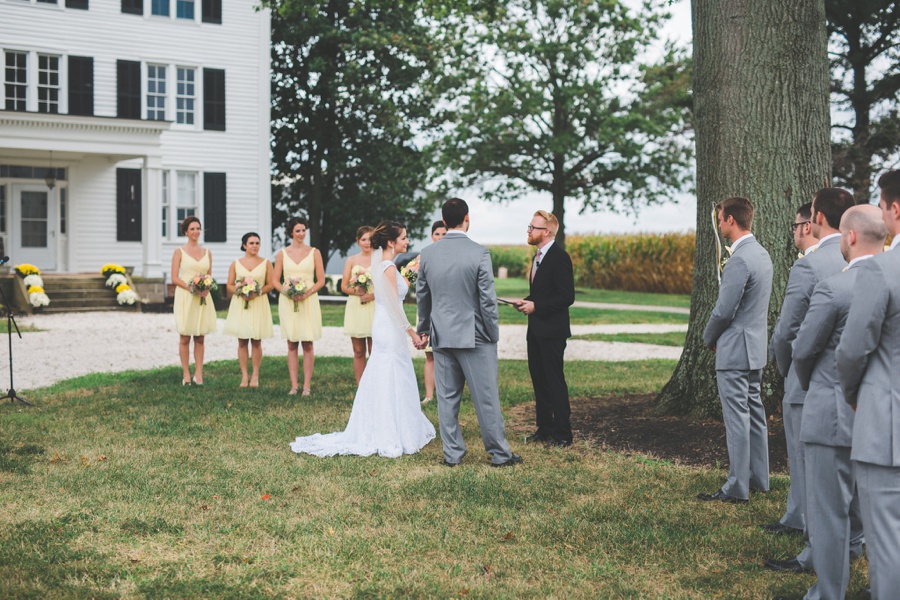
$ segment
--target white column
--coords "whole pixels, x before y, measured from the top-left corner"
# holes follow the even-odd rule
[[[161,258],[161,248],[162,244],[161,233],[161,196],[162,190],[161,183],[162,173],[161,156],[144,156],[143,180],[142,217],[143,262],[141,276],[149,278],[161,278],[163,274]]]

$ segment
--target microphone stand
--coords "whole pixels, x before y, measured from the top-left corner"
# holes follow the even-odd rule
[[[12,332],[14,327],[19,338],[22,338],[20,331],[14,318],[12,309],[3,291],[2,286],[0,286],[0,298],[4,304],[7,320],[7,328],[9,349],[10,381],[10,386],[7,395],[0,397],[0,400],[8,399],[12,402],[18,401],[29,406],[34,405],[18,395],[14,388],[13,381],[13,359]]]

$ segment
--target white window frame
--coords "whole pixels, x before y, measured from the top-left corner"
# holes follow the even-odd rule
[[[168,65],[151,62],[146,62],[143,71],[144,75],[143,80],[145,93],[143,102],[145,106],[145,117],[147,120],[167,120],[168,108],[169,103],[168,98],[170,93]],[[159,106],[156,102],[151,108],[151,98],[155,99],[162,102],[162,118],[159,119],[157,114],[160,110]],[[157,77],[151,78],[150,73],[151,68],[156,70]],[[158,85],[161,80],[164,89],[161,94],[158,90]],[[157,85],[156,91],[151,92],[151,81]],[[157,75],[162,74],[162,79]],[[151,118],[151,110],[154,116]]]
[[[175,184],[174,211],[174,220],[178,228],[178,237],[185,237],[180,230],[180,223],[189,215],[199,216],[200,171],[190,171],[180,170],[176,171]],[[192,178],[192,186],[183,185],[183,182],[187,182],[189,177]]]
[[[175,100],[174,104],[176,112],[175,122],[182,127],[194,129],[198,128],[198,112],[197,108],[199,103],[198,90],[198,68],[190,66],[176,66],[175,71],[176,75],[175,80]],[[183,82],[179,76],[183,73],[190,73],[192,76],[192,80]],[[191,86],[193,94],[182,93],[182,85]],[[188,104],[192,105],[190,110],[182,107]]]
[[[65,59],[58,54],[42,53],[35,53],[36,73],[35,82],[37,111],[46,114],[62,114],[62,84]],[[45,58],[48,62],[48,69],[41,67],[41,60]],[[56,70],[50,69],[49,65],[54,59],[56,63]],[[46,90],[48,98],[41,100],[41,93]],[[48,108],[55,108],[55,110],[41,110],[42,106]],[[47,77],[47,82],[41,83],[42,77]],[[50,83],[55,74],[56,84]],[[55,90],[55,99],[51,98]]]
[[[149,11],[148,15],[155,18],[159,18],[168,19],[172,18],[172,5],[171,0],[163,0],[162,4],[165,4],[168,8],[168,14],[164,15],[153,13],[153,7],[155,0],[147,0],[147,4],[149,5],[147,10]]]
[[[25,50],[13,49],[4,49],[2,58],[3,78],[3,109],[6,110],[6,104],[8,99],[7,94],[7,62],[8,56],[13,55],[24,56],[24,68],[25,76],[24,89],[25,95],[24,99],[25,103],[24,110],[28,110],[29,106],[29,87],[32,77],[29,77],[29,52]],[[21,89],[22,84],[17,82],[14,85]],[[17,64],[16,68],[18,72],[19,68]]]
[[[170,183],[171,179],[169,170],[162,170],[160,183],[161,191],[161,231],[162,239],[167,240],[171,238],[172,229],[171,224],[171,188]]]
[[[199,14],[202,10],[202,8],[197,0],[173,0],[172,12],[171,10],[172,17],[180,21],[186,22],[197,21]],[[178,7],[181,2],[192,5],[193,11],[193,15],[191,18],[181,17],[177,16]]]

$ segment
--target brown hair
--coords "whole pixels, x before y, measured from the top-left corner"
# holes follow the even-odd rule
[[[853,195],[849,192],[841,188],[823,188],[816,193],[813,202],[813,213],[823,213],[826,223],[833,229],[838,229],[843,215],[847,210],[855,205],[855,201]]]
[[[880,176],[877,183],[881,191],[881,197],[885,200],[886,206],[890,207],[891,203],[896,203],[900,204],[900,171],[896,170],[890,170]]]
[[[358,228],[356,234],[355,238],[358,243],[366,233],[373,233],[375,229],[371,226],[365,225]]]
[[[181,222],[180,226],[180,230],[182,235],[186,235],[188,227],[194,222],[198,223],[202,227],[201,223],[198,217],[192,215],[187,217]]]
[[[457,198],[451,198],[445,202],[442,208],[442,217],[448,229],[460,227],[468,213],[468,205],[464,200]]]
[[[399,238],[406,225],[392,221],[382,221],[377,225],[372,234],[371,239],[374,248],[386,249],[388,241],[394,241]]]
[[[286,234],[288,239],[292,238],[293,229],[299,224],[303,225],[309,230],[309,226],[307,218],[302,217],[293,217],[288,220],[286,227]]]
[[[719,203],[716,208],[722,215],[723,221],[729,216],[733,217],[737,225],[744,230],[750,230],[754,219],[754,208],[749,199],[742,197],[731,197]]]

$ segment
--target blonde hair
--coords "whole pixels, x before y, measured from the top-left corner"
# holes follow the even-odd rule
[[[554,238],[558,230],[559,224],[558,219],[551,213],[543,210],[539,210],[533,214],[542,218],[546,221],[549,231]]]

